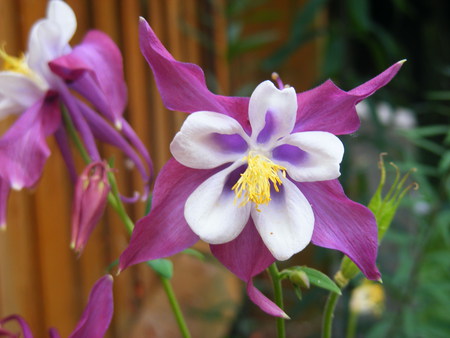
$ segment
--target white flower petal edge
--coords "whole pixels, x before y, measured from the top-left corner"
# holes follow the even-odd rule
[[[249,142],[249,138],[237,121],[226,115],[213,112],[201,111],[189,115],[182,126],[180,131],[177,133],[170,146],[171,153],[178,162],[188,167],[198,169],[208,169],[217,167],[225,163],[234,162],[242,158],[245,154],[246,149],[239,151],[231,151],[221,144],[216,138],[221,135],[239,135],[243,140],[244,145]]]
[[[279,164],[284,166],[292,179],[298,182],[305,182],[322,181],[334,179],[340,177],[340,164],[342,160],[344,152],[344,147],[340,139],[331,133],[318,131],[311,131],[291,134],[285,137],[281,140],[279,145],[287,144],[298,147],[302,151],[306,152],[304,160],[299,164],[295,165],[286,161],[274,160]]]
[[[235,203],[235,193],[230,189],[224,188],[225,183],[229,174],[242,164],[237,163],[215,174],[205,181],[190,195],[185,204],[184,215],[186,220],[193,232],[199,236],[204,241],[211,244],[222,244],[231,241],[239,235],[247,223],[250,215],[251,204],[240,207]]]
[[[68,44],[75,32],[77,27],[77,23],[75,14],[69,5],[67,5],[64,1],[58,0],[51,0],[48,5],[47,10],[47,19],[55,23],[60,29],[61,44]]]
[[[293,255],[301,251],[308,245],[312,237],[314,226],[314,215],[310,204],[300,190],[291,182],[287,178],[282,178],[284,190],[268,204],[259,206],[261,213],[253,208],[251,210],[251,216],[254,221],[256,227],[266,246],[275,258],[281,261],[289,259]]]
[[[0,119],[7,116],[12,113],[20,113],[25,109],[29,107],[33,104],[45,94],[46,88],[40,88],[37,83],[30,78],[20,73],[6,71],[0,73],[0,87],[1,101],[7,100],[8,102],[3,104],[0,108]]]
[[[256,87],[250,98],[249,107],[249,118],[252,129],[252,139],[256,141],[260,133],[266,125],[266,114],[269,110],[273,119],[273,129],[270,133],[270,139],[263,143],[267,143],[289,134],[293,129],[295,123],[297,108],[297,98],[294,88],[286,88],[282,90],[277,89],[273,83],[269,81],[264,81]]]

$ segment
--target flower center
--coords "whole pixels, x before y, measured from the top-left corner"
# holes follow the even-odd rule
[[[0,59],[3,59],[3,70],[16,72],[21,73],[27,76],[31,76],[32,72],[28,66],[25,60],[25,55],[23,54],[19,57],[15,57],[8,54],[6,52],[3,46],[0,50]]]
[[[268,204],[271,199],[270,196],[271,184],[277,193],[282,182],[277,171],[281,171],[283,177],[286,177],[286,168],[276,164],[268,158],[260,154],[249,152],[248,156],[243,159],[247,161],[248,166],[237,182],[232,188],[236,195],[235,201],[243,196],[244,198],[239,207],[246,205],[250,201],[255,203],[257,211],[262,211],[257,207],[262,204]]]

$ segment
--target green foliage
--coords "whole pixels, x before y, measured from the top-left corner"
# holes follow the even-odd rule
[[[340,295],[341,291],[339,287],[325,274],[315,269],[309,267],[303,266],[296,266],[285,269],[280,272],[280,279],[289,278],[291,282],[300,287],[309,287],[309,283],[318,287],[329,291],[334,292]]]

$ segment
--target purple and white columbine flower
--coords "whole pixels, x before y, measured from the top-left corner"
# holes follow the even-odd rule
[[[377,252],[377,227],[373,214],[365,207],[347,198],[337,178],[344,148],[336,136],[355,132],[360,124],[355,108],[356,104],[389,82],[403,65],[402,61],[395,64],[373,79],[348,92],[343,91],[329,81],[309,91],[295,94],[294,88],[278,89],[270,82],[264,82],[257,87],[250,98],[228,97],[213,94],[207,89],[203,72],[198,66],[176,61],[164,47],[143,18],[140,23],[140,37],[141,49],[153,72],[165,106],[169,109],[191,113],[171,144],[172,158],[163,168],[155,183],[151,213],[136,223],[129,246],[120,257],[119,268],[123,269],[133,264],[172,255],[192,245],[201,238],[209,243],[213,255],[247,284],[247,291],[253,302],[271,315],[286,316],[284,312],[252,285],[252,279],[276,260],[285,260],[303,249],[310,241],[316,245],[341,251],[351,258],[369,279],[380,279],[380,274],[375,264]]]
[[[0,50],[0,57],[3,61],[3,69],[0,73],[0,119],[12,114],[19,114],[16,121],[0,138],[0,228],[6,228],[6,206],[10,189],[19,190],[25,187],[33,187],[41,176],[45,162],[50,154],[45,138],[54,135],[74,182],[77,176],[69,144],[67,133],[62,122],[60,103],[64,105],[92,160],[97,161],[101,160],[95,139],[108,143],[122,150],[136,165],[145,183],[149,183],[152,173],[152,165],[147,151],[131,127],[122,117],[127,100],[127,90],[124,79],[121,53],[112,40],[105,34],[95,30],[88,32],[82,43],[73,48],[68,44],[76,29],[77,24],[74,12],[66,3],[60,0],[50,0],[47,9],[47,16],[34,24],[30,32],[27,51],[22,58],[10,57],[4,50]],[[71,90],[76,91],[92,104],[92,107],[73,95]]]

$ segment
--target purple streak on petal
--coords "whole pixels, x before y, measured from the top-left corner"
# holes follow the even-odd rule
[[[247,293],[250,299],[266,313],[273,316],[285,318],[289,318],[283,310],[279,308],[276,304],[269,299],[263,294],[253,285],[253,281],[250,280],[247,285]]]
[[[209,91],[206,85],[204,74],[200,67],[194,64],[176,61],[171,54],[167,51],[148,24],[142,17],[139,26],[139,34],[141,51],[154,73],[155,79],[164,104],[168,109],[190,113],[198,111],[211,111],[225,114],[231,116],[241,123],[246,132],[250,129],[248,118],[248,106],[249,98],[237,97],[229,97],[216,95]]]
[[[9,316],[4,318],[0,320],[0,326],[10,321],[17,321],[22,330],[23,338],[33,338],[33,335],[30,328],[28,324],[21,316],[17,315],[11,315]]]
[[[103,338],[110,324],[113,314],[114,309],[112,288],[113,286],[113,279],[111,275],[105,275],[96,282],[90,293],[88,303],[76,327],[69,337],[72,338],[83,338],[87,337],[94,338]]]
[[[35,185],[40,177],[45,163],[50,154],[50,150],[47,145],[46,141],[46,137],[54,133],[59,126],[61,121],[57,97],[53,93],[49,93],[47,96],[38,101],[24,112],[0,139],[0,177],[7,181],[11,188],[19,190],[23,187],[31,187]]]
[[[100,161],[100,156],[95,141],[94,137],[90,128],[87,122],[83,116],[81,110],[79,106],[80,101],[73,96],[68,89],[64,84],[59,86],[59,91],[62,97],[62,100],[68,111],[75,127],[79,133],[82,140],[90,157],[94,161]]]
[[[221,167],[209,170],[201,170],[188,168],[182,165],[172,158],[168,162],[161,171],[156,180],[153,194],[152,209],[150,213],[138,221],[133,232],[129,245],[120,257],[119,264],[119,269],[122,270],[128,266],[149,260],[170,256],[183,250],[191,246],[197,242],[199,238],[194,234],[185,220],[184,215],[184,206],[187,199],[196,188],[204,181],[215,173],[222,169]]]
[[[10,189],[10,187],[7,181],[6,181],[0,177],[0,231],[6,229],[7,223],[7,205]]]
[[[246,141],[238,134],[224,134],[214,133],[210,135],[209,140],[217,146],[217,150],[224,153],[244,153],[248,149],[248,145]]]
[[[62,124],[56,131],[54,135],[61,153],[61,154],[68,169],[71,180],[74,185],[77,179],[77,174],[76,169],[69,142],[66,132]]]
[[[75,47],[71,53],[52,61],[49,65],[52,71],[66,80],[70,82],[71,87],[79,92],[85,97],[113,123],[120,121],[127,101],[127,90],[124,78],[122,57],[120,51],[113,41],[105,34],[99,31],[94,30],[87,33],[81,44]]]
[[[150,182],[153,177],[153,164],[147,149],[143,143],[134,130],[125,119],[122,119],[122,131],[124,135],[144,159],[148,169],[149,177],[147,181]]]
[[[277,147],[273,149],[272,154],[273,159],[288,162],[294,165],[298,165],[302,163],[306,158],[309,155],[304,151],[303,151],[297,147],[292,145],[287,144],[283,144],[283,145]]]
[[[273,132],[274,132],[275,128],[275,120],[271,111],[267,111],[266,113],[265,120],[265,125],[263,129],[260,132],[257,137],[257,142],[261,144],[261,143],[265,143],[270,140]]]
[[[355,105],[385,85],[394,77],[401,67],[404,62],[398,62],[371,80],[356,88],[348,92],[341,90],[329,80],[317,87],[308,91],[297,94],[298,106],[296,124],[293,132],[306,131],[326,131],[336,135],[347,134],[354,132],[359,128],[360,122],[356,112]]]
[[[210,245],[211,251],[216,258],[238,277],[247,283],[250,279],[264,270],[276,260],[274,258],[264,244],[251,219],[250,219],[244,229],[238,237],[232,241],[224,244],[214,245]]]
[[[78,100],[78,107],[94,136],[101,141],[112,145],[123,151],[125,155],[129,157],[135,164],[145,182],[149,182],[149,177],[146,168],[135,151],[119,132],[109,124],[99,115],[88,106],[82,102]]]
[[[374,280],[380,279],[380,274],[376,266],[376,260],[378,245],[376,221],[371,211],[363,205],[354,202],[347,198],[338,180],[329,180],[331,181],[297,183],[293,181],[311,204],[315,218],[315,223],[312,241],[315,245],[338,250],[349,256],[361,270],[367,278]]]

